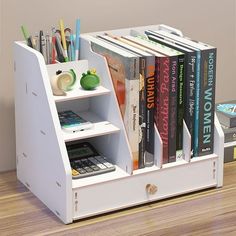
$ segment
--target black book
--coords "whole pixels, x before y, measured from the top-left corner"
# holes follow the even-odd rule
[[[170,70],[169,68],[170,73],[169,78],[170,78],[169,85],[169,123],[170,121],[169,130],[169,162],[174,162],[176,161],[177,141],[177,127],[178,129],[177,121],[178,105],[177,98],[177,94],[178,86],[177,88],[178,72],[178,57],[176,56],[170,56]],[[183,120],[182,118],[182,122],[183,124]]]

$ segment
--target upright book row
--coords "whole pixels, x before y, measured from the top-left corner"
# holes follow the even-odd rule
[[[133,168],[137,169],[152,166],[154,162],[154,126],[156,125],[163,143],[163,152],[162,164],[173,162],[183,158],[183,122],[185,122],[190,133],[191,137],[191,143],[192,157],[196,157],[206,155],[213,153],[214,139],[214,118],[215,96],[216,60],[216,48],[204,43],[198,42],[160,30],[140,30],[130,30],[128,35],[121,35],[118,33],[100,33],[93,35],[84,35],[83,37],[89,40],[93,51],[104,56],[107,61],[120,110],[123,119],[133,158]]]

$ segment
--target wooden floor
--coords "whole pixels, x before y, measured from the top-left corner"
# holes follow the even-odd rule
[[[52,213],[20,183],[16,180],[16,176],[15,172],[0,173],[0,236],[11,235],[17,236],[20,235],[77,235],[81,236],[85,235],[100,236],[113,236],[120,235],[124,236],[153,235],[157,236],[162,235],[196,235],[200,236],[205,235],[236,235],[236,162],[225,164],[224,175],[224,187],[219,189],[212,189],[149,204],[120,211],[79,221],[69,225],[65,225]]]

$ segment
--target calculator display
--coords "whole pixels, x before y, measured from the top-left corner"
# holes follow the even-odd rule
[[[77,148],[70,150],[69,151],[69,155],[70,159],[85,157],[94,155],[94,154],[93,150],[88,147],[79,147],[81,148]]]

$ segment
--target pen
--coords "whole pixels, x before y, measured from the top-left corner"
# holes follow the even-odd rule
[[[23,34],[28,46],[31,46],[29,47],[34,48],[33,45],[32,38],[29,34],[25,26],[21,26],[21,29]]]
[[[51,63],[54,64],[56,63],[56,48],[55,50],[56,38],[54,34],[52,37],[52,42],[51,55],[52,55],[51,58]]]
[[[66,41],[65,34],[64,23],[62,19],[61,19],[59,23],[60,27],[61,34],[61,38],[64,51],[65,59],[66,63],[68,60],[67,46]]]
[[[46,35],[46,64],[50,64],[50,53],[51,49],[50,42],[50,37],[48,33]]]
[[[46,41],[44,35],[43,36],[43,32],[41,29],[39,32],[39,50],[43,56],[45,60],[45,62],[47,62],[46,55]]]
[[[35,49],[38,51],[39,51],[39,36],[38,32],[36,32],[34,38]]]
[[[74,42],[74,38],[72,30],[70,36],[70,41],[71,55],[71,61],[74,61],[75,59],[75,55]]]
[[[59,36],[55,28],[52,28],[53,35],[54,33],[55,35],[55,40],[56,38],[55,46],[57,54],[57,59],[61,62],[65,62],[65,60],[63,48],[61,44],[61,41]]]
[[[80,19],[77,19],[76,22],[76,32],[75,47],[75,60],[79,60],[79,45],[80,47],[79,43],[80,31]]]

